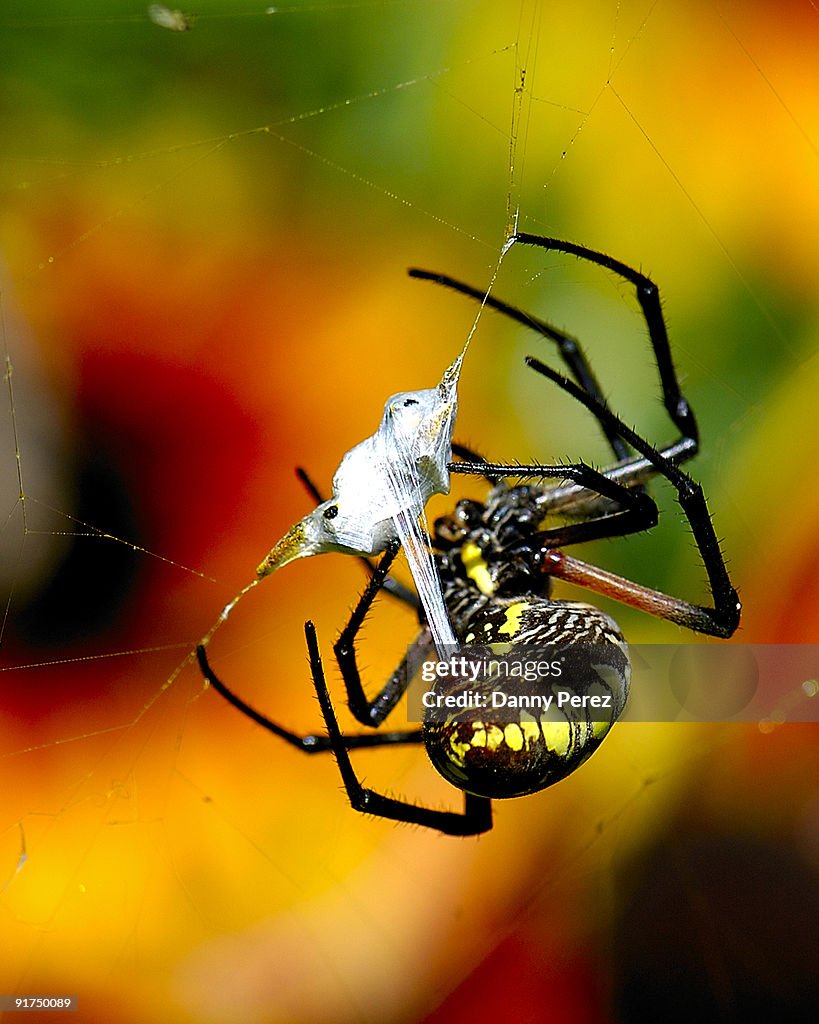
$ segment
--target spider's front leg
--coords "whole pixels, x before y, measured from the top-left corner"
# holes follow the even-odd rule
[[[603,393],[578,339],[564,332],[548,322],[494,297],[486,291],[475,288],[447,275],[411,267],[408,272],[410,277],[430,281],[476,300],[483,306],[493,310],[554,342],[561,358],[574,379],[583,388],[594,396],[602,399]],[[602,429],[617,462],[629,459],[629,449],[618,435],[607,428]],[[526,240],[519,236],[519,240]]]
[[[658,517],[657,506],[651,497],[638,487],[628,488],[583,463],[555,465],[526,465],[491,463],[463,463],[451,464],[450,471],[465,474],[490,473],[500,479],[571,480],[578,490],[583,489],[602,498],[608,499],[612,506],[611,510],[578,523],[572,523],[540,532],[536,536],[542,545],[552,548],[614,536],[619,537],[649,529],[656,525]]]
[[[681,434],[680,443],[689,459],[698,449],[699,431],[694,413],[682,391],[674,365],[658,287],[649,277],[608,255],[568,241],[520,232],[515,237],[516,242],[541,248],[550,251],[566,253],[609,270],[634,286],[636,295],[647,329],[660,379],[664,405],[672,422]],[[613,431],[630,444],[630,439],[611,422],[597,415],[596,408],[606,404],[601,392],[589,389],[579,382],[593,403],[584,403],[596,417],[609,438]]]
[[[348,752],[348,738],[341,733],[326,683],[314,624],[310,620],[304,625],[313,681],[326,726],[329,744],[335,755],[349,800],[355,810],[375,816],[434,829],[448,835],[465,836],[475,835],[488,831],[492,826],[491,800],[465,793],[463,813],[436,810],[389,797],[362,786],[352,765]],[[391,742],[386,735],[373,734],[371,745],[386,745]]]
[[[383,589],[394,560],[400,548],[399,542],[395,540],[390,543],[373,572],[347,623],[334,644],[334,652],[345,684],[350,711],[359,722],[370,727],[378,727],[394,708],[407,689],[408,680],[405,657],[401,662],[375,697],[371,701],[365,694],[357,662],[355,647],[356,638],[377,595]],[[432,641],[428,630],[423,629],[419,643],[432,649]]]

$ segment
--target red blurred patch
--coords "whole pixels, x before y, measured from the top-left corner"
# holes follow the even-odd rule
[[[556,957],[553,951],[538,947],[533,937],[519,930],[501,941],[459,986],[425,1020],[425,1024],[472,1024],[476,1021],[512,1020],[519,1024],[540,1024],[547,1020],[559,1021],[563,1024],[602,1024],[606,1019],[601,989],[600,973],[593,963],[579,955]]]
[[[225,384],[199,367],[161,359],[154,353],[102,348],[86,352],[82,359],[77,397],[80,431],[84,444],[104,446],[122,470],[135,505],[143,543],[152,552],[172,554],[173,559],[191,567],[200,563],[214,534],[234,527],[240,515],[243,490],[255,471],[260,428]]]

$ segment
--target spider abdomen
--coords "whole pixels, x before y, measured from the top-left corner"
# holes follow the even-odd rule
[[[462,636],[466,644],[451,661],[452,672],[438,679],[428,699],[424,728],[425,746],[434,767],[451,783],[467,793],[490,798],[507,798],[535,793],[568,776],[596,750],[622,712],[628,695],[630,668],[625,642],[615,623],[600,610],[585,604],[528,597],[490,601],[483,611],[472,618]]]

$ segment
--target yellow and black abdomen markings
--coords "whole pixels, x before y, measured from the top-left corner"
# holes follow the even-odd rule
[[[624,708],[627,699],[630,671],[626,645],[614,621],[593,606],[528,597],[495,601],[467,624],[461,671],[435,683],[437,706],[428,710],[424,725],[426,749],[435,767],[448,781],[469,793],[496,799],[535,793],[568,776],[596,750]]]

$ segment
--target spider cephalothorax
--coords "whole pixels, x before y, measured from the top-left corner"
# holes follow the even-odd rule
[[[461,582],[483,594],[519,593],[523,590],[548,594],[550,587],[549,577],[538,570],[530,541],[537,532],[543,517],[538,503],[543,489],[529,485],[510,487],[503,483],[493,487],[484,503],[466,499],[458,502],[453,513],[435,521],[432,539],[433,546],[440,552],[437,562],[444,587]]]

